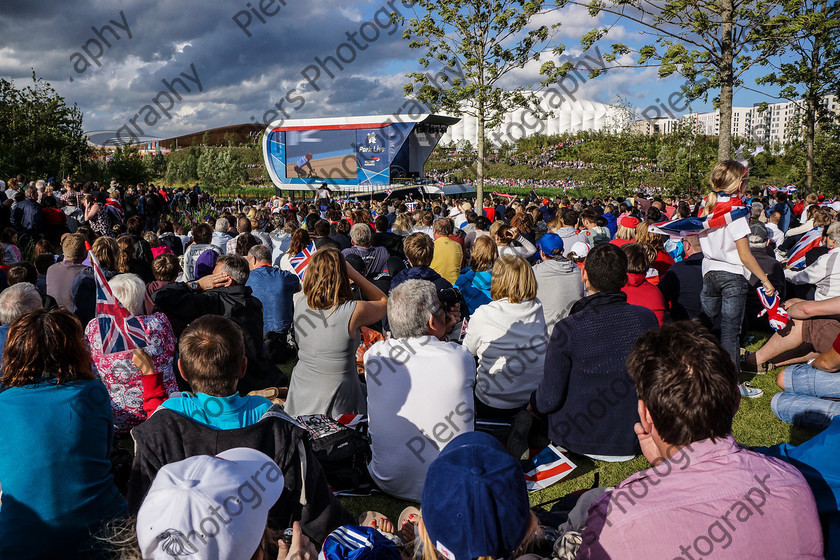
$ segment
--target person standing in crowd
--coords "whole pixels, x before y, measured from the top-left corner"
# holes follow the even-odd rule
[[[701,303],[703,311],[708,320],[713,322],[720,316],[720,343],[736,363],[736,368],[740,374],[740,335],[749,287],[747,277],[750,272],[759,280],[768,297],[775,295],[775,288],[750,251],[748,239],[750,232],[748,221],[745,216],[734,220],[721,227],[705,230],[698,236],[704,257],[702,262],[703,278],[703,290],[701,294]],[[704,216],[714,216],[716,205],[733,203],[737,206],[738,198],[744,194],[748,180],[748,171],[740,162],[730,160],[717,163],[710,176],[711,193],[705,198]],[[741,385],[742,397],[757,398],[764,392],[745,383]]]

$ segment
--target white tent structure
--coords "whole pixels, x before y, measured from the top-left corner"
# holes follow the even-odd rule
[[[497,146],[505,142],[511,143],[519,139],[537,134],[553,135],[571,132],[607,130],[622,126],[626,117],[622,109],[602,103],[580,99],[571,99],[555,91],[532,93],[539,101],[543,116],[529,109],[519,108],[508,113],[501,125],[485,132],[486,137],[491,144]],[[467,141],[473,146],[477,146],[478,136],[477,118],[463,114],[459,123],[450,126],[441,139],[441,145],[453,141],[457,144]]]

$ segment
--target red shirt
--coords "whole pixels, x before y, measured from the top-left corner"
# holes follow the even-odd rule
[[[649,309],[654,312],[660,326],[664,323],[666,305],[664,298],[660,290],[648,281],[645,274],[632,273],[628,273],[628,283],[621,289],[627,296],[627,303],[633,305],[638,305]]]

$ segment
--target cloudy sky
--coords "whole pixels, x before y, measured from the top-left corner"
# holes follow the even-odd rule
[[[24,86],[33,70],[83,111],[85,130],[116,130],[132,121],[148,136],[168,137],[224,125],[271,120],[279,116],[288,118],[395,113],[404,102],[402,91],[406,72],[418,71],[417,53],[410,50],[399,29],[386,20],[387,0],[168,0],[81,1],[3,0],[0,4],[0,75]],[[582,84],[574,96],[609,103],[620,95],[640,109],[656,104],[656,98],[679,89],[682,79],[657,80],[655,69],[631,70],[621,69]],[[566,46],[568,54],[578,57],[580,36],[602,21],[593,20],[583,9],[572,8],[539,17],[539,23],[561,23],[552,40]],[[508,85],[537,84],[539,64],[535,63],[511,76]],[[644,40],[639,31],[620,26],[613,27],[610,38],[638,45]],[[735,105],[746,105],[769,99],[742,89],[736,94]],[[391,6],[410,18],[415,12],[397,0],[391,0]],[[709,110],[710,103],[695,102],[694,110]],[[341,70],[327,57],[332,57],[342,65]]]

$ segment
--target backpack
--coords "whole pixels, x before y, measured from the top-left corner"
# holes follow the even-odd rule
[[[327,480],[334,492],[342,491],[357,494],[368,494],[372,486],[370,477],[367,470],[367,465],[372,458],[369,436],[359,431],[344,426],[335,420],[324,415],[298,416],[297,421],[309,432],[311,439],[311,448],[323,469]]]

